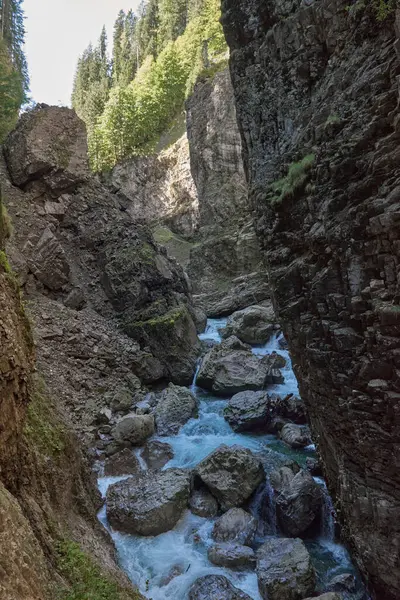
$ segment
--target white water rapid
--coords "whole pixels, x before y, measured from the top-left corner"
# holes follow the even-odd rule
[[[226,575],[236,587],[244,591],[254,600],[261,600],[255,572],[237,571],[215,567],[207,559],[207,549],[212,543],[211,535],[214,519],[201,518],[187,511],[173,530],[155,537],[141,537],[124,534],[110,529],[106,518],[106,506],[99,512],[99,519],[110,532],[117,548],[121,566],[146,597],[155,600],[186,600],[190,586],[200,576],[216,573]],[[273,435],[236,434],[222,416],[227,400],[215,397],[196,386],[196,379],[191,388],[199,401],[199,417],[191,420],[182,427],[177,436],[157,438],[172,445],[174,457],[164,468],[176,467],[191,468],[222,444],[231,445],[238,444],[257,452],[267,449],[278,455],[293,459],[303,466],[307,457],[315,454],[315,448],[311,446],[302,451],[296,451],[287,447]],[[335,575],[345,572],[354,571],[347,551],[334,540],[333,508],[324,483],[321,479],[319,484],[324,487],[325,498],[323,526],[320,536],[306,542],[311,553],[316,570],[320,589]],[[274,494],[268,479],[266,483],[259,488],[250,503],[249,509],[260,521],[256,542],[261,543],[267,536],[280,534],[276,516]],[[280,346],[280,340],[278,336],[264,346],[252,348],[254,353],[267,354],[275,350],[286,358],[287,364],[284,370],[285,384],[271,386],[267,389],[283,395],[290,393],[298,394],[297,382],[292,369],[289,353]],[[226,325],[226,319],[209,319],[206,332],[199,338],[221,342],[218,330]],[[109,484],[124,478],[110,478],[100,477],[99,488],[104,497]],[[362,591],[360,595],[349,595],[348,599],[365,598]]]

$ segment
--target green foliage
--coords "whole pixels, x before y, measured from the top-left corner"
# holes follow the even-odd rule
[[[12,273],[11,267],[10,266],[6,255],[4,251],[0,250],[0,266],[6,274],[11,275]]]
[[[14,126],[17,120],[20,107],[23,102],[25,97],[23,79],[21,75],[15,67],[12,60],[8,49],[4,41],[0,38],[0,143]]]
[[[379,21],[383,21],[390,16],[394,12],[395,8],[395,0],[374,0],[375,9],[378,22]]]
[[[314,162],[315,158],[315,154],[308,154],[301,161],[290,164],[287,175],[283,178],[272,183],[269,190],[269,198],[272,205],[275,206],[280,204],[285,200],[294,196],[296,192],[304,188],[308,178],[308,173]]]
[[[139,593],[124,586],[116,582],[110,574],[102,572],[100,568],[90,556],[82,551],[78,544],[69,540],[65,540],[58,543],[56,549],[58,569],[62,575],[69,583],[71,587],[59,591],[58,600],[139,600],[142,598]]]
[[[28,406],[24,432],[27,438],[35,447],[42,454],[47,457],[55,458],[63,452],[65,443],[64,440],[64,433],[61,427],[52,417],[52,409],[50,400],[43,379],[37,378],[34,391],[29,405]]]
[[[325,123],[325,126],[333,125],[338,124],[341,122],[341,118],[336,114],[332,114],[330,115],[329,115]]]
[[[115,23],[112,67],[101,69],[99,59],[101,53],[99,49],[88,48],[78,64],[72,101],[77,113],[87,123],[89,152],[93,171],[107,170],[124,157],[153,152],[159,138],[183,108],[185,99],[191,91],[198,76],[212,74],[226,64],[227,47],[220,22],[220,0],[149,0],[140,6],[138,20],[131,12],[126,15],[121,10]]]

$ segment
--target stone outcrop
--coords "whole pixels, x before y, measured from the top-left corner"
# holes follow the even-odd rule
[[[272,336],[277,329],[276,320],[273,309],[272,304],[268,304],[259,306],[251,306],[234,313],[229,317],[226,327],[222,330],[221,334],[223,338],[228,338],[233,335],[239,338],[242,342],[253,345],[260,344],[264,344],[269,341]]]
[[[241,545],[250,545],[253,543],[257,529],[257,521],[252,515],[241,508],[231,508],[216,521],[212,533],[212,538],[217,542],[224,543],[229,542]]]
[[[231,51],[231,72],[252,205],[257,212],[256,223],[268,269],[277,316],[288,341],[303,399],[306,403],[315,440],[321,455],[329,489],[337,503],[346,538],[352,547],[375,600],[394,600],[400,596],[400,554],[392,550],[400,546],[400,473],[398,460],[400,391],[398,383],[399,309],[399,239],[400,209],[399,132],[400,13],[394,1],[386,19],[379,21],[374,2],[350,4],[345,0],[306,2],[223,0],[223,24]]]
[[[311,562],[311,558],[303,542],[299,539],[277,538],[270,538],[257,550],[257,573],[260,595],[266,600],[300,600],[314,592],[316,582],[314,569]]]
[[[124,532],[147,536],[158,535],[171,529],[175,526],[182,514],[187,504],[190,491],[190,472],[180,469],[169,469],[161,472],[147,471],[136,477],[126,479],[110,486],[107,493],[107,514],[110,524],[115,528]]]
[[[255,553],[250,547],[231,543],[227,543],[225,544],[217,544],[209,548],[208,553],[208,559],[217,566],[234,569],[248,569],[255,566],[256,560]]]
[[[227,510],[231,508],[240,506],[248,499],[265,477],[261,462],[247,449],[236,445],[229,447],[223,444],[197,465],[196,470],[197,475],[217,499],[222,509]]]
[[[261,358],[251,352],[251,348],[233,336],[210,350],[203,359],[197,378],[198,385],[218,395],[227,396],[247,390],[253,391],[262,390],[267,384],[278,383],[283,383],[284,379],[277,365],[277,355],[266,355]]]
[[[189,500],[189,507],[192,513],[201,517],[206,518],[212,518],[216,516],[218,512],[218,502],[207,489],[203,487],[197,490],[194,490]]]
[[[176,435],[181,427],[190,419],[197,415],[198,403],[194,395],[186,388],[170,384],[168,388],[164,390],[158,403],[155,412],[155,419],[158,435],[163,436]]]
[[[29,310],[34,322],[40,368],[56,396],[62,398],[79,434],[89,439],[94,435],[96,413],[106,405],[114,411],[120,410],[113,400],[126,389],[131,395],[131,403],[122,410],[128,411],[141,397],[141,386],[164,378],[185,384],[192,379],[199,349],[187,277],[174,260],[169,259],[164,248],[158,245],[147,228],[135,222],[120,199],[88,174],[85,127],[72,111],[41,105],[24,115],[5,143],[5,163],[0,166],[9,213],[14,223],[14,234],[8,245],[10,261],[18,276],[29,302]]]

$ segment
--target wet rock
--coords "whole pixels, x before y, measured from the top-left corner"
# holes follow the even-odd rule
[[[341,594],[330,592],[328,592],[316,597],[304,599],[307,600],[343,600],[343,596]]]
[[[181,516],[187,505],[190,489],[191,475],[189,471],[181,469],[169,469],[161,472],[148,471],[110,486],[107,493],[107,516],[112,527],[119,530],[129,533],[147,536],[157,535],[173,528]]]
[[[321,465],[318,459],[316,458],[307,457],[306,462],[306,467],[313,476],[323,476],[322,466]]]
[[[303,542],[299,539],[271,538],[257,551],[257,565],[256,569],[260,594],[266,600],[299,600],[313,593],[315,588],[315,575],[310,556]]]
[[[272,473],[270,477],[271,485],[278,495],[276,498],[276,506],[279,522],[284,533],[291,536],[298,536],[305,533],[320,517],[321,513],[323,497],[320,486],[315,482],[312,476],[307,470],[303,469],[296,474],[288,467],[283,467],[276,473]]]
[[[280,430],[280,436],[283,442],[284,442],[292,448],[303,448],[311,444],[312,444],[311,435],[308,426],[300,426],[292,423],[288,423]]]
[[[307,415],[305,405],[302,399],[292,394],[287,395],[287,396],[280,398],[277,409],[277,412],[281,417],[289,420],[296,424],[302,424],[302,425],[307,423]]]
[[[327,591],[334,592],[352,593],[356,591],[357,587],[357,583],[354,574],[350,573],[343,573],[338,575],[331,579],[326,587]]]
[[[255,567],[256,562],[256,557],[254,552],[250,547],[232,543],[227,543],[223,544],[217,544],[210,547],[208,551],[208,559],[217,566],[234,569],[247,568]]]
[[[202,333],[206,330],[207,322],[207,316],[203,309],[199,307],[194,307],[193,311],[192,312],[194,322],[196,326],[197,331],[200,335]]]
[[[158,403],[155,412],[155,419],[158,435],[163,436],[176,435],[181,427],[191,418],[197,416],[198,403],[196,398],[187,388],[177,386],[170,384],[166,390],[164,390]]]
[[[201,488],[193,491],[191,496],[189,500],[189,507],[192,513],[198,516],[206,518],[212,518],[216,516],[218,512],[218,502],[207,489]]]
[[[116,442],[122,445],[133,444],[131,445],[140,446],[145,443],[146,440],[154,434],[155,428],[154,417],[151,415],[141,415],[131,414],[121,419],[116,425],[113,431],[113,435]]]
[[[104,467],[104,472],[105,476],[118,476],[135,474],[141,472],[140,464],[137,458],[129,448],[126,448],[121,451],[106,459]]]
[[[224,412],[224,417],[231,426],[233,430],[237,432],[257,430],[265,430],[271,421],[273,410],[270,400],[271,399],[267,392],[260,391],[256,392],[252,391],[245,391],[234,395],[230,400]]]
[[[249,307],[234,313],[229,317],[226,327],[222,330],[221,335],[225,339],[233,335],[237,337],[242,341],[249,344],[264,344],[269,341],[276,329],[276,319],[271,302],[266,306],[258,305]]]
[[[189,600],[252,600],[249,596],[237,588],[233,586],[227,578],[221,575],[207,575],[196,580],[189,590]]]
[[[145,461],[149,469],[157,470],[161,469],[172,459],[174,455],[173,450],[170,444],[156,440],[147,442],[142,451],[141,456]]]
[[[162,578],[159,585],[162,587],[166,586],[174,579],[179,576],[183,574],[185,569],[183,565],[174,565],[170,570],[166,576]]]
[[[274,357],[268,356],[258,357],[251,352],[251,348],[243,344],[233,336],[210,350],[203,359],[197,378],[198,385],[219,395],[232,395],[247,390],[257,391],[263,389],[266,384],[283,383],[284,379],[279,369],[274,366]]]
[[[222,445],[202,461],[196,468],[196,473],[211,492],[217,499],[223,510],[242,505],[251,495],[263,480],[265,476],[261,462],[254,456],[250,450],[235,445],[230,447]]]
[[[240,508],[232,508],[222,515],[216,522],[213,528],[212,537],[216,542],[234,542],[241,545],[252,545],[257,529],[257,521],[251,514]]]

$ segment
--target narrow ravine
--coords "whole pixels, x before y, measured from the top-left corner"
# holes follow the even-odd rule
[[[238,571],[216,567],[209,562],[206,552],[212,543],[211,533],[215,520],[198,517],[187,510],[174,529],[155,537],[139,537],[118,532],[110,528],[107,519],[107,509],[105,504],[99,514],[99,519],[110,532],[117,548],[121,566],[145,596],[154,600],[183,600],[187,597],[190,586],[201,576],[213,574],[223,574],[238,588],[244,591],[254,600],[261,600],[255,571]],[[261,456],[267,451],[271,462],[276,456],[277,464],[287,457],[305,467],[307,457],[315,457],[315,447],[311,445],[301,450],[292,449],[272,434],[240,434],[233,431],[223,415],[228,400],[216,397],[197,386],[195,377],[191,390],[199,400],[199,415],[185,424],[176,436],[153,438],[172,445],[174,456],[165,466],[164,470],[173,467],[191,469],[222,444],[230,446],[240,445]],[[315,480],[323,489],[324,497],[320,529],[313,538],[305,540],[317,574],[317,591],[322,592],[333,577],[345,573],[354,575],[356,583],[352,591],[347,590],[343,595],[344,600],[367,600],[366,595],[348,552],[335,538],[334,510],[323,479],[315,476]],[[270,536],[281,536],[277,519],[274,494],[267,474],[266,482],[261,485],[247,504],[247,510],[258,519],[258,527],[255,543],[255,549]],[[298,395],[297,382],[291,366],[290,356],[283,343],[282,334],[277,334],[265,346],[253,346],[253,354],[265,355],[275,351],[286,358],[286,365],[282,370],[285,380],[284,384],[268,386],[268,392],[275,392],[282,396],[289,394]],[[209,319],[205,333],[199,337],[204,340],[222,341],[218,331],[225,326],[227,319]],[[104,498],[109,485],[127,477],[100,477],[98,481],[100,491]],[[140,457],[140,451],[135,451],[144,470],[147,464]]]

